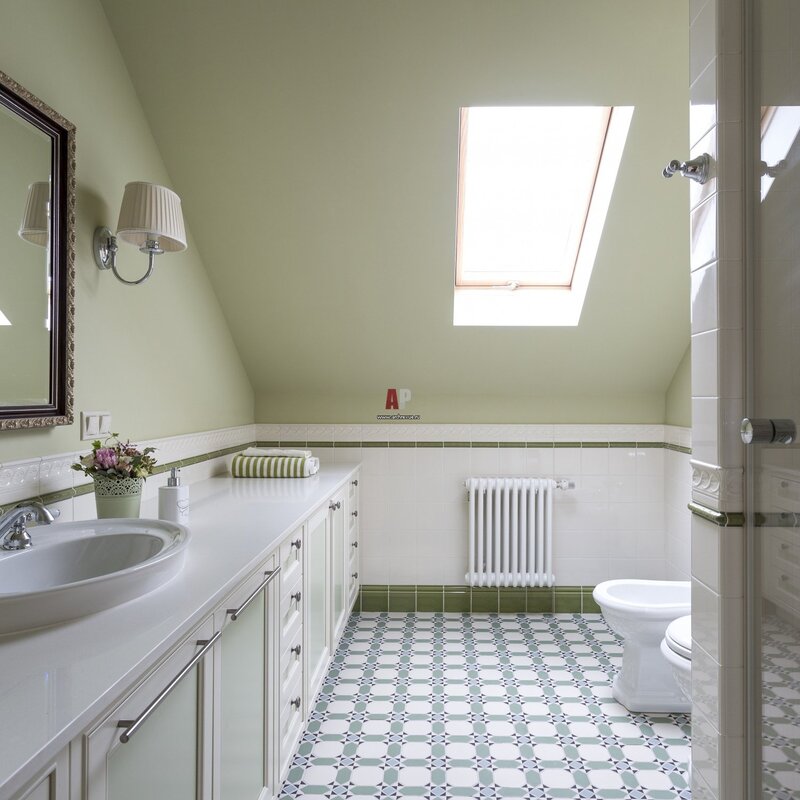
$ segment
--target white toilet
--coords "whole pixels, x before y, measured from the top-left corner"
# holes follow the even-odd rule
[[[661,647],[667,628],[673,621],[690,613],[690,582],[682,582],[624,579],[607,581],[598,585],[593,592],[593,597],[600,607],[607,623],[623,640],[623,660],[621,670],[614,679],[612,690],[614,698],[630,711],[684,713],[690,711],[690,703],[678,684],[671,664],[662,656]]]
[[[671,666],[677,684],[687,701],[691,702],[691,616],[684,616],[678,618],[668,625],[664,638],[661,643],[660,648],[662,655]]]

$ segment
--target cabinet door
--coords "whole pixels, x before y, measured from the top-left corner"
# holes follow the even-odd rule
[[[29,782],[27,786],[13,796],[15,800],[69,800],[69,748],[65,748],[41,773],[38,777]]]
[[[269,722],[274,714],[275,704],[273,680],[276,671],[272,668],[276,650],[274,637],[276,632],[274,611],[277,607],[278,574],[271,560],[226,600],[226,608],[219,613],[225,618],[217,620],[217,627],[223,627],[215,663],[215,675],[218,689],[215,722],[215,740],[218,753],[218,770],[215,779],[215,796],[221,800],[258,800],[265,788],[275,783],[273,753],[275,738]]]
[[[348,609],[346,604],[347,598],[346,569],[347,565],[346,542],[345,511],[344,492],[338,492],[329,503],[332,557],[332,567],[331,586],[332,594],[331,603],[332,617],[330,650],[334,650],[346,622]]]
[[[305,622],[304,626],[306,638],[306,696],[308,706],[313,702],[327,667],[329,655],[328,641],[329,599],[330,594],[329,571],[330,558],[329,551],[329,511],[326,505],[311,517],[307,525],[306,544],[306,563],[304,573],[306,584]]]
[[[158,668],[153,672],[95,729],[86,736],[87,773],[86,782],[88,800],[197,800],[210,795],[210,736],[211,706],[210,681],[205,671],[210,670],[209,652],[217,638],[210,619],[204,623]]]
[[[359,472],[348,483],[347,502],[347,520],[348,534],[346,538],[347,564],[345,572],[347,605],[348,610],[352,610],[358,595],[360,584],[359,574],[360,570],[360,565],[359,551],[360,547],[359,522]]]

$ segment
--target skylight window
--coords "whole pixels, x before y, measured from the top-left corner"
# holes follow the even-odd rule
[[[454,325],[577,325],[633,112],[632,107],[578,107],[471,107],[461,108]]]

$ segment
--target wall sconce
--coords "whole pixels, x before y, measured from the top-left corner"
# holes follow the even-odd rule
[[[180,198],[174,191],[162,186],[144,182],[133,182],[126,185],[121,206],[116,236],[106,227],[96,227],[93,244],[95,262],[100,270],[111,269],[116,278],[127,285],[139,285],[149,278],[153,270],[155,256],[168,252],[178,252],[186,249],[187,245]],[[139,247],[140,251],[149,255],[147,272],[139,280],[126,280],[116,270],[117,238]]]
[[[19,237],[32,244],[45,247],[49,244],[50,231],[49,214],[50,188],[49,181],[31,183],[28,188],[25,207],[21,223],[18,232]]]

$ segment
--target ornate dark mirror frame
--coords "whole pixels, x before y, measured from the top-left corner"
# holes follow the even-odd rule
[[[74,368],[74,268],[75,246],[75,126],[4,73],[0,71],[0,105],[25,120],[48,136],[51,142],[51,249],[52,269],[51,302],[50,387],[49,402],[44,405],[0,406],[0,430],[43,427],[73,424]]]

